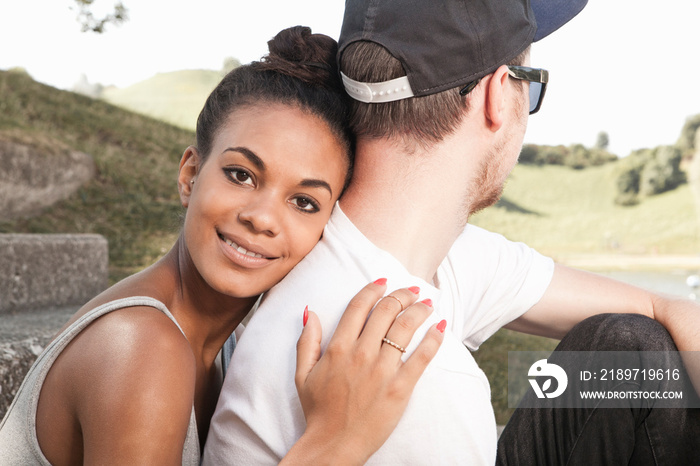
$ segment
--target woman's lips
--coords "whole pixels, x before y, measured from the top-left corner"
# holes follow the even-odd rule
[[[227,244],[231,247],[236,250],[240,253],[251,257],[262,258],[268,258],[261,254],[248,250],[229,239],[224,237],[223,235],[219,234],[220,239],[221,239]]]
[[[265,267],[277,258],[269,255],[266,251],[262,250],[257,247],[249,249],[242,246],[233,240],[221,233],[217,232],[226,256],[234,263],[241,267],[248,268],[256,268]]]

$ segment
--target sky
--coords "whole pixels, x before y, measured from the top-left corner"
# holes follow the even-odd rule
[[[593,146],[600,131],[608,132],[611,152],[623,157],[634,149],[675,143],[686,118],[700,113],[700,39],[696,32],[700,17],[700,3],[695,0],[589,0],[589,5],[570,23],[532,47],[532,66],[550,70],[550,82],[542,109],[530,119],[525,142],[551,145],[580,143]],[[160,0],[122,0],[129,11],[130,20],[119,27],[109,26],[103,35],[80,32],[72,0],[2,0],[0,4],[0,69],[23,67],[35,80],[63,89],[70,89],[83,73],[90,82],[124,87],[163,72],[185,69],[221,69],[225,57],[235,57],[244,63],[260,58],[266,51],[266,42],[282,28],[300,24],[336,38],[340,29],[344,2],[340,0],[200,0],[195,3]],[[94,7],[97,13],[111,9],[114,0],[96,0]]]

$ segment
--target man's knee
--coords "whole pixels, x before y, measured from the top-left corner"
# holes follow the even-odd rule
[[[594,351],[670,351],[676,349],[671,337],[664,327],[653,319],[639,314],[599,314],[591,317],[579,323],[566,335],[557,349],[561,351],[580,351],[585,350]]]

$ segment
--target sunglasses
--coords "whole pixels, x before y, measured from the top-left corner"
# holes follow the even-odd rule
[[[508,66],[508,74],[515,79],[524,80],[529,82],[529,100],[530,104],[529,113],[531,115],[538,112],[540,110],[548,81],[548,72],[547,70],[521,66]],[[480,81],[480,78],[468,84],[460,90],[460,95],[464,96],[473,90]]]

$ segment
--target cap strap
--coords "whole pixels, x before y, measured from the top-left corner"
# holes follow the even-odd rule
[[[403,99],[413,97],[414,95],[407,77],[405,76],[379,83],[364,83],[351,79],[341,72],[342,81],[347,92],[353,99],[367,103],[380,103],[394,101]]]

